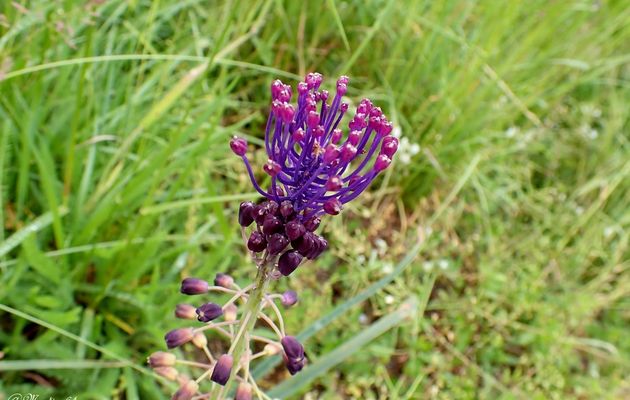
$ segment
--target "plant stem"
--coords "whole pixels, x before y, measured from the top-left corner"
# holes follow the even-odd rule
[[[259,267],[254,285],[249,294],[247,302],[244,307],[244,311],[241,318],[241,323],[239,324],[229,352],[233,356],[234,363],[229,380],[226,387],[228,389],[231,384],[234,380],[239,368],[241,358],[249,349],[249,343],[248,339],[256,323],[258,314],[262,307],[263,303],[263,298],[270,281],[268,276],[270,271],[273,266],[271,263],[264,263]],[[223,393],[230,393],[226,389]]]

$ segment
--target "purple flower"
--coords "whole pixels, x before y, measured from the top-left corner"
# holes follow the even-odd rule
[[[207,281],[195,278],[185,278],[181,284],[181,293],[185,294],[190,295],[204,294],[208,292],[209,285]]]
[[[307,229],[313,231],[303,222],[327,213],[333,215],[339,214],[344,205],[361,194],[382,170],[388,167],[398,147],[398,140],[390,135],[393,127],[379,107],[375,107],[369,99],[362,100],[349,124],[345,140],[340,124],[349,107],[341,100],[347,90],[348,78],[343,76],[338,79],[335,97],[328,103],[329,92],[319,89],[323,77],[317,73],[310,73],[297,87],[297,105],[289,104],[293,94],[290,86],[276,80],[271,84],[272,102],[265,133],[265,146],[269,159],[262,168],[271,178],[271,187],[264,191],[257,182],[251,165],[247,157],[247,144],[244,139],[235,137],[231,140],[230,145],[234,153],[242,157],[253,185],[259,193],[276,204],[282,204],[282,215],[286,217],[294,213]],[[255,209],[252,216],[259,224],[263,224],[263,211]],[[266,231],[277,230],[274,220],[269,220]],[[239,217],[241,224],[245,226],[251,223],[249,217]],[[251,210],[251,205],[241,206],[241,215],[244,208]]]
[[[295,337],[291,336],[286,336],[282,338],[281,343],[283,347],[284,353],[284,357],[285,365],[290,373],[292,376],[304,368],[305,362],[305,354],[303,346],[299,342]]]
[[[223,386],[226,384],[230,377],[231,371],[233,364],[233,356],[226,354],[224,354],[219,357],[211,375],[211,380]]]
[[[208,322],[213,320],[217,318],[223,314],[222,307],[214,303],[205,303],[196,309],[197,319],[201,322]]]
[[[295,337],[291,336],[284,336],[281,340],[281,344],[286,355],[290,360],[300,360],[304,359],[305,354],[303,346],[299,342]]]
[[[292,306],[297,303],[298,299],[298,296],[296,292],[292,290],[286,290],[281,296],[281,302],[284,307],[288,308]]]
[[[193,328],[178,328],[180,329],[175,329],[168,332],[165,336],[165,340],[168,348],[171,349],[182,345],[192,340],[193,336]]]
[[[278,268],[282,275],[287,276],[291,274],[300,264],[303,258],[301,254],[294,250],[290,250],[281,255],[278,261]]]

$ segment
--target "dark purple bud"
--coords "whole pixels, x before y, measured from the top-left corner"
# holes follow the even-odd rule
[[[329,97],[329,92],[326,90],[322,90],[320,93],[320,99],[324,102],[326,102]]]
[[[338,78],[337,82],[338,86],[339,84],[343,84],[347,85],[349,81],[349,77],[345,75],[342,75]]]
[[[283,226],[281,222],[278,218],[271,214],[266,214],[262,227],[262,230],[265,235],[271,235],[275,233],[281,232],[283,230]]]
[[[269,159],[265,164],[263,167],[264,172],[273,177],[277,175],[281,170],[281,166],[276,162],[271,159]]]
[[[341,157],[342,161],[347,162],[351,160],[356,156],[357,152],[357,148],[351,144],[347,143],[342,146],[341,151]]]
[[[323,206],[324,211],[328,214],[333,215],[338,215],[341,211],[343,207],[341,202],[338,199],[334,198],[326,201]]]
[[[307,256],[311,252],[313,247],[315,243],[314,237],[315,235],[309,232],[307,232],[301,237],[292,242],[293,248],[299,252],[303,256]]]
[[[234,400],[252,400],[252,390],[251,386],[247,383],[245,382],[241,382],[238,387],[236,391]]]
[[[267,246],[267,242],[263,234],[257,231],[253,231],[248,240],[247,245],[248,249],[252,251],[257,253],[263,251]]]
[[[342,137],[342,133],[341,129],[337,128],[333,130],[330,141],[331,143],[336,144],[340,141]]]
[[[196,318],[196,308],[193,306],[189,304],[178,304],[177,306],[176,304],[175,315],[176,317],[182,319],[189,319],[191,320]]]
[[[191,400],[196,394],[199,388],[199,387],[195,380],[187,380],[186,382],[182,383],[179,389],[175,393],[170,400]]]
[[[214,303],[205,303],[196,309],[197,319],[201,322],[209,322],[221,316],[223,313],[222,307]]]
[[[230,275],[222,273],[217,273],[214,280],[214,285],[230,289],[234,283],[234,280]]]
[[[380,154],[377,158],[374,165],[374,171],[379,172],[387,168],[391,163],[391,159],[387,156],[384,154]]]
[[[210,379],[214,382],[220,385],[225,386],[230,377],[231,371],[233,364],[233,357],[228,354],[224,354],[219,357],[214,368]]]
[[[178,328],[180,329],[175,329],[168,332],[165,336],[165,340],[168,348],[171,349],[182,345],[192,340],[193,336],[193,328]]]
[[[153,368],[160,367],[170,367],[175,365],[176,360],[176,356],[171,353],[160,351],[158,351],[153,353],[149,356],[147,360],[149,365]]]
[[[267,249],[270,255],[276,255],[281,253],[286,247],[289,243],[289,241],[282,233],[276,233],[268,237],[268,242]]]
[[[234,136],[230,141],[230,147],[235,154],[239,156],[244,156],[247,151],[247,142],[245,139]]]
[[[346,113],[347,112],[349,107],[348,103],[341,103],[340,107],[340,111],[343,113]]]
[[[287,236],[290,241],[294,241],[303,235],[306,231],[304,225],[297,220],[293,220],[288,222],[285,226],[285,231]]]
[[[275,215],[277,215],[278,214],[279,206],[277,202],[272,200],[268,200],[264,205],[266,209],[268,214]]]
[[[307,258],[312,260],[318,257],[326,250],[328,246],[328,242],[322,237],[317,235],[314,235],[314,244],[312,248],[312,249],[307,256]]]
[[[262,225],[263,222],[265,217],[268,212],[266,205],[266,203],[261,203],[263,204],[256,205],[252,212],[252,216],[256,222],[257,224]]]
[[[341,178],[338,176],[330,176],[325,185],[326,189],[329,191],[337,191],[341,188],[343,183]]]
[[[292,306],[297,303],[298,299],[298,296],[296,292],[291,290],[288,290],[283,293],[281,298],[281,302],[283,306],[288,308]]]
[[[252,213],[255,208],[255,204],[249,201],[241,202],[239,209],[238,221],[241,226],[245,227],[249,226],[253,222],[253,218]]]
[[[281,255],[278,262],[278,269],[284,276],[288,276],[298,267],[301,262],[303,258],[301,254],[294,250],[290,250]]]
[[[300,343],[295,337],[291,336],[284,336],[281,340],[281,344],[286,355],[289,360],[298,361],[303,360],[305,352],[303,347]]]
[[[193,295],[204,294],[208,292],[209,285],[207,281],[195,278],[186,278],[182,281],[180,291],[184,294],[189,295]]]
[[[304,222],[305,227],[308,231],[313,232],[318,228],[322,220],[318,217],[312,217]]]
[[[285,361],[285,365],[287,369],[291,375],[294,375],[303,369],[305,362],[304,360],[294,361],[287,359]]]
[[[279,210],[280,214],[286,219],[290,218],[294,213],[294,209],[293,205],[290,201],[286,200],[281,203]]]

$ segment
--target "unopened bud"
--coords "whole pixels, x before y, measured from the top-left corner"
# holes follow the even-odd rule
[[[224,307],[223,312],[225,321],[231,322],[236,320],[237,316],[237,312],[238,310],[236,305],[232,303]]]
[[[210,379],[215,382],[223,386],[226,384],[230,377],[231,371],[233,364],[233,357],[228,354],[224,354],[219,357],[214,368]]]
[[[202,349],[207,346],[207,339],[204,333],[202,332],[198,332],[193,335],[192,343],[197,347],[201,349]]]
[[[193,380],[188,380],[180,386],[180,387],[171,399],[174,400],[191,400],[196,394],[199,388],[198,384]]]
[[[160,367],[166,367],[175,365],[176,357],[174,354],[166,352],[158,351],[153,353],[149,356],[147,360],[149,365],[153,368]]]
[[[154,368],[154,372],[161,376],[162,376],[169,380],[174,381],[177,379],[178,375],[178,371],[174,368],[165,366],[166,367],[160,367]]]

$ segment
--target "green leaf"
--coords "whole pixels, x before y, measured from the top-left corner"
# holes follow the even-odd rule
[[[413,297],[404,302],[397,310],[387,315],[368,327],[352,338],[339,346],[331,352],[321,357],[313,364],[306,367],[303,371],[284,381],[270,391],[269,396],[276,398],[285,398],[294,394],[314,380],[328,372],[329,370],[363,349],[367,344],[390,329],[398,325],[408,318],[417,315],[422,315],[426,302],[422,306],[420,310],[417,298]],[[434,280],[429,280],[431,287],[424,289],[431,289]]]

